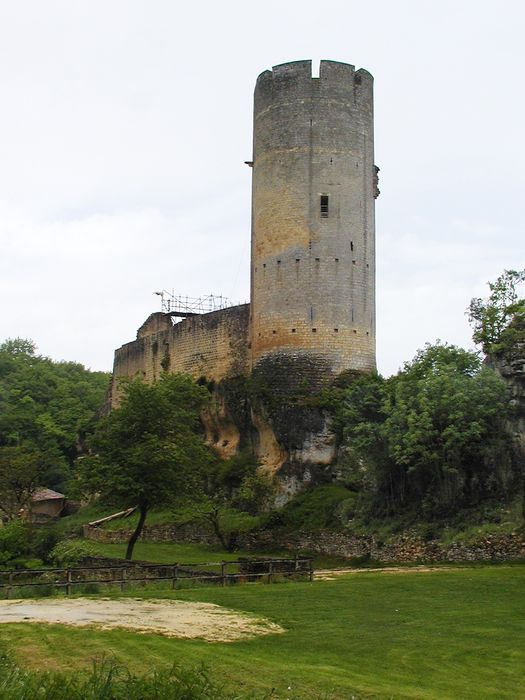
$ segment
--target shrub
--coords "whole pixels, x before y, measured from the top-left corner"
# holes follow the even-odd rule
[[[69,565],[77,563],[82,557],[95,555],[96,551],[92,543],[84,540],[63,540],[54,547],[50,554],[50,558],[58,565]]]
[[[9,563],[27,553],[29,536],[29,525],[21,520],[16,520],[0,527],[0,565],[9,565]]]
[[[4,700],[18,700],[22,698],[47,698],[51,700],[130,700],[157,700],[162,697],[171,700],[233,700],[238,696],[227,692],[211,678],[210,673],[204,667],[184,668],[174,665],[171,669],[158,671],[142,676],[134,674],[110,659],[104,659],[95,662],[90,673],[72,675],[54,672],[34,672],[20,668],[6,652],[0,652],[0,697]]]
[[[55,587],[51,584],[44,584],[46,585],[32,586],[23,586],[17,590],[17,597],[26,599],[30,599],[48,597],[53,596],[56,592]]]
[[[327,528],[340,528],[343,518],[352,511],[352,504],[356,495],[341,485],[331,484],[310,489],[296,496],[287,503],[282,510],[272,517],[270,524],[279,525],[292,530],[304,529],[310,531],[315,531]]]

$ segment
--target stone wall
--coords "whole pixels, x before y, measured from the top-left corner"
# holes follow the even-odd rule
[[[159,377],[163,370],[189,374],[196,378],[204,377],[209,381],[219,381],[224,378],[246,375],[249,371],[248,342],[249,319],[249,305],[245,304],[187,318],[173,325],[170,314],[155,313],[150,316],[137,332],[137,339],[124,345],[115,352],[111,406],[118,405],[118,378],[140,376],[150,383]]]
[[[263,550],[287,549],[291,551],[306,551],[352,559],[369,559],[384,563],[399,563],[461,561],[508,561],[525,559],[525,538],[517,533],[481,536],[477,541],[465,543],[457,542],[446,545],[436,541],[426,541],[410,533],[405,533],[387,543],[382,542],[373,537],[354,537],[343,533],[331,532],[312,533],[300,532],[290,534],[262,531],[239,537],[239,546],[243,549]],[[204,529],[188,526],[161,525],[145,527],[142,539],[157,542],[191,543],[218,545],[217,540],[211,532]],[[86,526],[84,532],[88,539],[108,543],[123,543],[129,539],[130,531],[111,531]]]

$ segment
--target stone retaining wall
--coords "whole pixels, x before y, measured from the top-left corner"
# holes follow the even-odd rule
[[[525,538],[517,533],[482,536],[475,542],[463,543],[457,542],[446,545],[436,541],[425,541],[411,533],[406,533],[386,543],[378,541],[375,537],[354,537],[343,533],[331,532],[312,533],[300,532],[290,534],[266,531],[262,531],[239,537],[239,547],[249,550],[282,549],[307,551],[350,558],[368,558],[381,562],[395,562],[399,563],[453,561],[507,561],[525,559]],[[160,543],[168,542],[217,545],[217,540],[212,532],[192,526],[156,525],[145,527],[141,539]],[[85,526],[84,535],[87,539],[108,543],[122,543],[127,541],[131,533],[125,530],[113,531]]]

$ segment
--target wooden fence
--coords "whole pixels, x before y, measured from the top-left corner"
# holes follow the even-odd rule
[[[298,580],[303,579],[313,580],[314,570],[311,558],[302,558],[293,558],[226,561],[188,564],[158,564],[132,563],[59,568],[0,570],[0,587],[5,593],[5,598],[9,599],[15,596],[17,589],[31,587],[42,587],[63,588],[68,596],[83,586],[94,585],[118,585],[123,592],[129,586],[169,581],[174,589],[180,584],[190,581],[206,581],[223,586],[233,583],[253,582],[259,580],[269,583],[284,579]]]

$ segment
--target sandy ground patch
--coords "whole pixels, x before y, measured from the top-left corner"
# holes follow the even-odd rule
[[[401,567],[403,566],[393,567],[363,568],[341,568],[330,570],[320,570],[316,571],[314,576],[315,580],[332,580],[339,576],[349,574],[372,573],[392,573],[396,574],[417,573],[424,573],[438,571],[449,570],[453,569],[456,570],[462,567],[451,567],[443,566],[435,567],[424,565]]]
[[[128,598],[117,599],[58,598],[36,600],[0,600],[0,623],[32,622],[37,623],[55,623],[78,626],[95,626],[102,629],[124,628],[143,633],[157,633],[167,636],[186,638],[198,638],[208,641],[231,642],[255,636],[285,632],[282,627],[266,619],[245,615],[214,604],[193,602],[165,600],[147,600]]]

